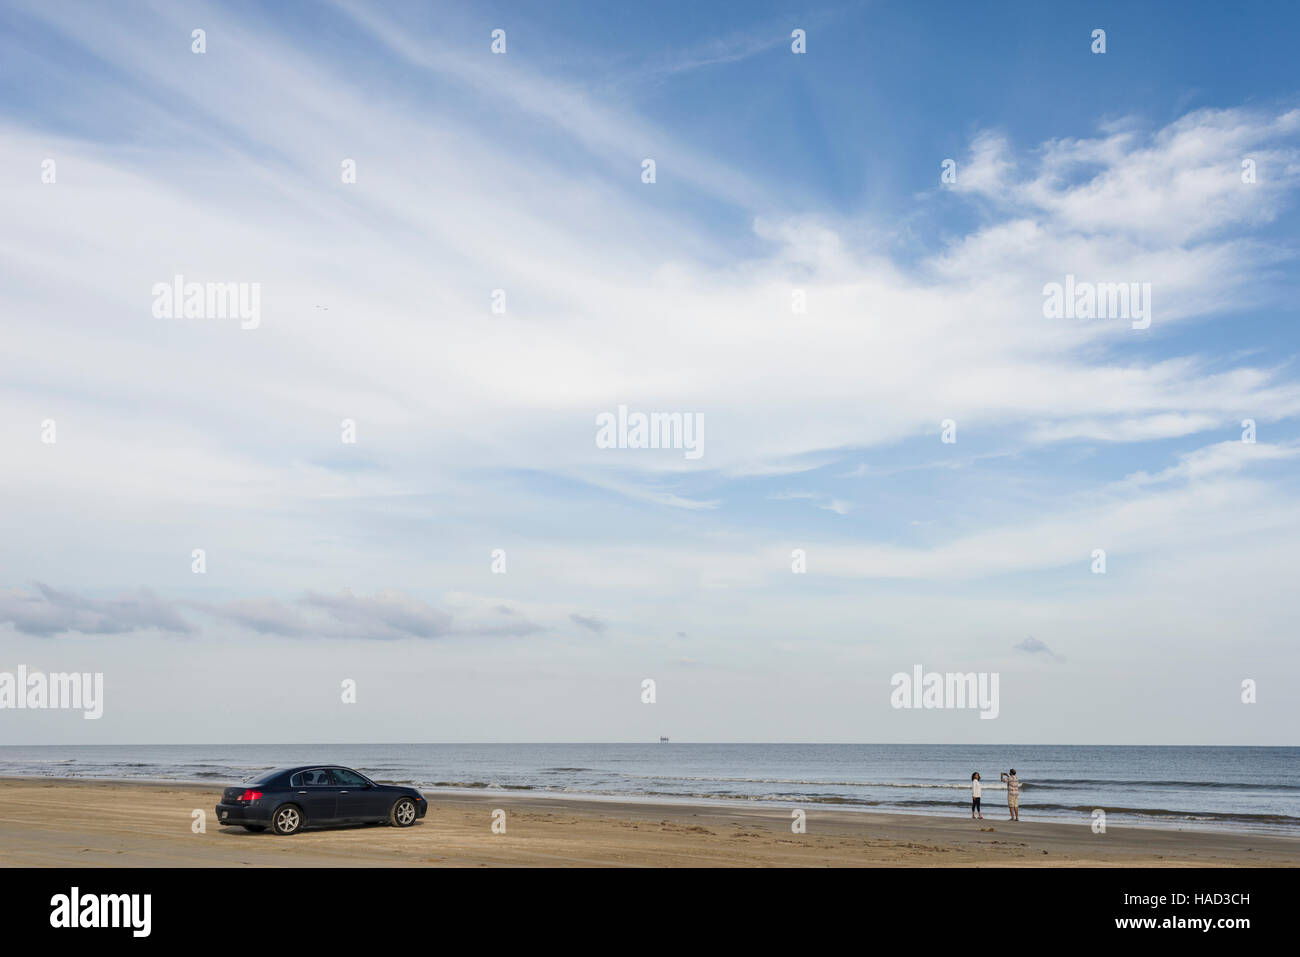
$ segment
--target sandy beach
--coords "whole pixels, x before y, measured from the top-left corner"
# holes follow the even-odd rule
[[[790,807],[670,805],[511,795],[507,793],[428,794],[431,809],[424,820],[410,829],[369,826],[310,831],[286,838],[218,826],[211,818],[220,788],[187,784],[0,778],[0,866],[649,866],[987,866],[1300,866],[1300,837],[1116,827],[1097,835],[1085,824],[1034,822],[1029,805],[1022,809],[1025,820],[1015,825],[994,809],[981,823],[957,815],[950,818],[807,808],[807,833],[791,833]],[[506,811],[506,834],[492,833],[493,810]],[[192,832],[193,810],[207,811],[206,833]]]

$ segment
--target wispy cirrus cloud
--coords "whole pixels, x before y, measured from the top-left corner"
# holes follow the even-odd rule
[[[8,524],[0,580],[69,582],[52,597],[22,588],[0,600],[16,635],[214,635],[289,650],[306,638],[404,640],[493,678],[462,637],[547,634],[520,675],[595,667],[569,647],[616,656],[638,638],[574,608],[609,609],[652,632],[703,634],[698,660],[740,659],[784,682],[792,634],[810,671],[837,677],[860,648],[943,636],[953,647],[1003,632],[1010,614],[1060,641],[1127,663],[1169,615],[1184,614],[1179,641],[1212,648],[1223,634],[1243,633],[1285,656],[1293,611],[1277,579],[1294,558],[1296,483],[1285,471],[1300,405],[1291,334],[1299,135],[1291,93],[1275,84],[1249,105],[1102,120],[1120,99],[1035,103],[1031,94],[940,110],[963,95],[910,78],[916,97],[861,110],[844,93],[886,89],[875,59],[833,53],[834,34],[813,28],[806,58],[788,53],[785,23],[641,37],[597,27],[547,32],[537,18],[510,17],[511,54],[493,57],[481,17],[355,2],[321,5],[311,31],[294,9],[17,1],[0,10],[0,172],[1,445]],[[175,275],[262,282],[265,320],[256,333],[149,315],[149,285]],[[709,439],[704,460],[595,447],[593,415],[621,404],[706,415]],[[1153,326],[1043,318],[1042,286],[1063,276],[1152,283]],[[188,554],[202,546],[226,601],[196,602]],[[886,194],[898,184],[939,223],[920,237]],[[843,43],[870,47],[869,18],[844,18]],[[493,579],[487,556],[500,545],[510,551],[510,575]],[[1251,600],[1220,614],[1225,575]],[[1259,422],[1259,447],[1234,446],[1243,417]],[[959,160],[955,189],[936,182],[945,153]],[[799,508],[772,505],[792,482],[809,496]],[[1103,546],[1112,572],[1092,578],[1087,555]],[[820,189],[836,166],[863,170],[832,190]],[[209,53],[189,53],[189,30],[208,28]],[[807,550],[808,575],[791,575],[791,549]],[[44,157],[58,160],[58,184],[38,180]],[[358,422],[358,444],[339,443],[343,418]],[[142,580],[179,599],[117,589]],[[641,183],[640,162],[655,157],[660,181]],[[37,440],[44,420],[58,420],[58,444]],[[937,439],[945,419],[958,423],[956,446]],[[494,289],[509,293],[504,316],[487,307]],[[339,182],[344,158],[357,162],[357,183]],[[894,108],[910,116],[907,136],[891,125]],[[575,628],[610,640],[570,641]]]

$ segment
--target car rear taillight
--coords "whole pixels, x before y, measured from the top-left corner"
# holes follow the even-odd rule
[[[242,802],[249,802],[258,800],[263,797],[263,792],[249,789],[251,790],[245,790],[238,800]]]

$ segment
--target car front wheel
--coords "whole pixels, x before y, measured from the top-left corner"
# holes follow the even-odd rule
[[[280,807],[274,812],[272,827],[276,834],[285,835],[293,834],[300,830],[303,824],[303,818],[301,810],[295,805],[288,804]]]
[[[407,796],[396,801],[390,813],[390,822],[393,826],[402,827],[409,827],[415,823],[417,815],[416,806],[413,800]]]

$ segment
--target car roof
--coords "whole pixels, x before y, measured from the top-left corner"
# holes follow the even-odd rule
[[[328,769],[339,768],[345,770],[354,770],[341,764],[329,763],[319,763],[275,769],[272,773],[280,774],[289,773],[294,773],[305,770]]]

